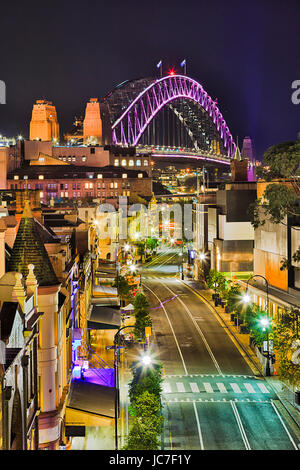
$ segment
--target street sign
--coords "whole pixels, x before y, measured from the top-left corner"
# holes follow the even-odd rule
[[[268,341],[263,341],[263,348],[264,352],[268,351]],[[273,341],[269,341],[269,352],[273,351]]]
[[[145,327],[145,335],[146,337],[150,337],[151,335],[151,327],[147,326],[149,327]]]

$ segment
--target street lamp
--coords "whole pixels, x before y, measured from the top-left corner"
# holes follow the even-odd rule
[[[267,296],[266,303],[267,303],[266,308],[267,317],[266,318],[262,318],[260,321],[261,326],[263,326],[263,331],[267,330],[267,357],[266,372],[266,376],[270,376],[271,375],[270,370],[270,363],[269,342],[269,338],[268,329],[270,325],[269,314],[269,284],[267,280],[264,276],[256,274],[254,275],[249,277],[246,284],[246,291],[243,297],[243,301],[246,303],[250,303],[250,297],[248,294],[248,289],[249,281],[254,278],[258,277],[262,278],[265,282],[266,286],[266,298]]]
[[[152,364],[152,357],[148,354],[143,354],[145,355],[141,356],[140,361],[141,362],[143,366],[148,367]]]
[[[259,322],[262,327],[263,331],[266,331],[267,335],[267,357],[266,372],[266,376],[270,376],[270,360],[269,341],[269,334],[270,320],[268,317],[264,317],[260,319]]]

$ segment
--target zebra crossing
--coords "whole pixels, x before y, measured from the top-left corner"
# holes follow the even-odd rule
[[[196,375],[192,376],[165,376],[162,387],[164,395],[179,394],[192,394],[211,395],[216,394],[243,396],[262,396],[271,397],[275,394],[270,387],[266,385],[263,381],[253,378],[253,376],[223,376]]]

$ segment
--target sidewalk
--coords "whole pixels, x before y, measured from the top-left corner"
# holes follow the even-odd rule
[[[249,334],[243,334],[239,333],[239,328],[235,326],[233,322],[230,321],[230,314],[227,314],[221,306],[215,307],[214,303],[212,300],[212,291],[205,289],[203,284],[201,281],[189,280],[184,280],[183,282],[189,287],[203,298],[208,303],[220,322],[226,329],[231,338],[253,371],[255,375],[263,376],[263,368],[254,351],[250,348],[249,341]],[[264,377],[272,387],[281,403],[281,411],[285,412],[299,429],[297,434],[299,435],[300,427],[300,407],[294,403],[294,393],[286,387],[285,383],[281,382],[278,376],[274,375],[272,377]]]

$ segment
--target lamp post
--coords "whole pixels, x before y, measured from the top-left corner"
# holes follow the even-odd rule
[[[118,450],[118,427],[119,407],[119,387],[118,364],[118,350],[120,346],[120,332],[126,328],[134,327],[134,325],[128,325],[120,328],[116,333],[114,337],[114,376],[115,398],[115,449]]]
[[[266,308],[267,315],[267,318],[261,320],[261,324],[267,332],[267,357],[266,372],[266,376],[270,376],[271,375],[270,370],[270,362],[269,341],[269,333],[268,331],[269,325],[269,283],[265,277],[261,275],[256,274],[249,277],[246,284],[246,292],[243,298],[245,302],[249,303],[250,299],[250,298],[248,294],[247,295],[249,282],[252,278],[258,277],[262,278],[265,281],[266,287],[267,307]]]

